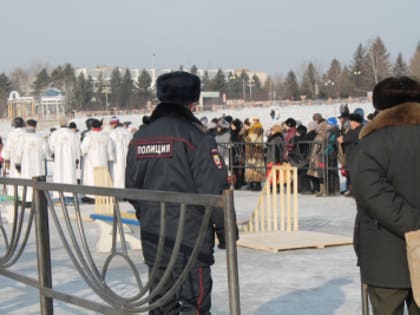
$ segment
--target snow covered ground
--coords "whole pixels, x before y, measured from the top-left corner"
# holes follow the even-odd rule
[[[340,315],[361,314],[361,305],[359,272],[352,246],[348,245],[316,249],[291,250],[275,253],[271,253],[238,247],[239,274],[242,314],[247,315],[293,314],[324,315],[335,314]],[[341,196],[320,198],[310,195],[299,195],[300,229],[332,233],[351,237],[356,209],[354,199]],[[83,282],[74,269],[64,249],[57,236],[55,229],[51,227],[53,256],[54,285],[61,290],[76,295],[96,299],[94,294]],[[39,298],[35,289],[1,276],[0,285],[0,314],[39,314]],[[213,290],[213,315],[229,315],[225,251],[216,249],[216,263],[212,269],[214,283]],[[277,107],[282,120],[292,117],[305,123],[310,121],[313,113],[318,112],[327,117],[339,115],[339,104],[329,105],[297,106]],[[210,119],[225,114],[241,119],[258,116],[266,128],[274,123],[269,115],[271,108],[251,108],[237,111],[209,112],[199,114],[198,117],[206,116]],[[248,218],[258,202],[258,192],[235,191],[235,204],[239,218]],[[20,261],[12,269],[34,277],[36,276],[35,240],[32,236],[29,245]],[[113,267],[117,275],[116,284],[121,291],[129,293],[132,288],[132,277],[123,261],[117,261]],[[55,314],[92,314],[94,313],[59,302],[56,302]],[[95,223],[86,222],[86,228],[93,249],[98,230]],[[374,111],[371,104],[349,104],[351,112],[357,107],[362,107],[366,114]],[[135,125],[139,125],[142,117],[130,116],[121,116],[121,121],[130,120]],[[9,128],[9,122],[1,121],[0,135],[4,136]],[[75,120],[81,130],[84,123],[84,119]],[[100,261],[104,257],[98,254],[94,257]],[[137,252],[139,264],[142,260],[141,255]],[[4,252],[0,244],[0,256]],[[88,211],[88,206],[84,206],[84,211]]]

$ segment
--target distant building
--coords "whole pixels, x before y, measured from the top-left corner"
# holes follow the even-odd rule
[[[42,95],[38,104],[33,96],[20,96],[17,91],[12,91],[9,96],[8,101],[8,118],[12,119],[19,116],[25,119],[30,118],[36,118],[40,120],[54,120],[65,114],[65,98],[63,94],[60,90],[53,88],[49,88]]]
[[[92,79],[96,88],[99,81],[101,75],[104,86],[103,88],[108,89],[106,93],[110,94],[109,86],[110,88],[111,75],[115,67],[103,66],[98,66],[95,68],[77,68],[75,72],[77,78],[82,72],[86,79],[89,75]],[[263,72],[258,72],[252,71],[245,69],[220,69],[224,75],[227,82],[230,76],[235,74],[240,77],[242,70],[246,72],[249,78],[252,78],[255,74],[263,86],[268,77],[267,73]],[[163,69],[159,69],[153,68],[151,69],[144,69],[149,73],[152,80],[151,84],[151,88],[154,88],[157,77],[162,74],[177,70],[168,68]],[[210,80],[214,78],[219,70],[219,69],[202,69],[197,69],[197,74],[202,80],[206,72]],[[136,81],[143,70],[138,68],[129,69],[133,80]],[[120,74],[123,75],[126,70],[126,68],[119,67]]]
[[[59,90],[55,88],[48,88],[43,94],[40,101],[37,112],[38,114],[38,118],[44,120],[51,120],[58,119],[60,116],[65,114],[65,98],[63,93]]]
[[[8,119],[12,119],[18,116],[26,118],[27,117],[33,117],[36,113],[36,107],[35,98],[30,96],[31,97],[21,97],[17,91],[13,91],[9,94],[8,103]]]

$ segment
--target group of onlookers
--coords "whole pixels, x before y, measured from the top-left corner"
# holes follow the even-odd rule
[[[363,109],[357,108],[351,113],[347,104],[343,104],[340,108],[340,116],[325,118],[319,113],[313,114],[312,119],[306,126],[295,119],[291,117],[280,123],[276,123],[265,131],[258,116],[242,120],[225,115],[219,118],[215,118],[209,122],[206,117],[201,118],[201,123],[206,127],[209,134],[213,135],[219,146],[219,152],[229,167],[231,184],[236,189],[261,190],[262,184],[270,174],[272,166],[287,163],[298,167],[298,192],[306,194],[315,194],[320,197],[340,193],[339,171],[346,179],[344,189],[340,192],[346,196],[351,196],[351,181],[348,170],[350,166],[354,149],[358,142],[358,135],[361,129],[367,122],[364,118]],[[372,119],[372,114],[368,117]]]

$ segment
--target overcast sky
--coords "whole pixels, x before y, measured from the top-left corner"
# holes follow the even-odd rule
[[[328,0],[260,0],[256,1],[240,0],[83,0],[16,0],[10,1],[2,0],[0,6],[0,24],[2,43],[0,47],[0,72],[9,72],[18,67],[29,68],[35,64],[46,63],[52,67],[69,62],[75,67],[92,67],[99,65],[146,68],[156,67],[177,69],[182,64],[187,70],[194,64],[201,68],[247,68],[254,71],[264,71],[272,75],[279,73],[285,74],[291,69],[297,71],[303,64],[313,61],[325,71],[333,57],[348,65],[359,43],[365,44],[380,35],[394,62],[398,52],[402,53],[406,61],[412,57],[420,39],[420,27],[419,20],[420,0],[354,0],[350,1]]]

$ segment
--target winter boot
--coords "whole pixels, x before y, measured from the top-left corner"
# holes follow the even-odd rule
[[[318,193],[315,195],[318,197],[326,197],[327,195],[325,188],[325,184],[320,184],[320,189]]]

